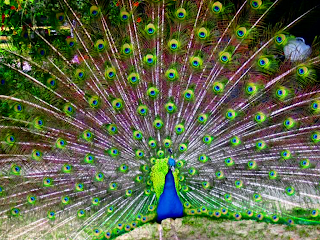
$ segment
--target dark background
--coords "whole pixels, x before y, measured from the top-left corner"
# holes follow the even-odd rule
[[[287,25],[289,23],[303,14],[314,7],[317,7],[305,16],[298,22],[287,30],[296,37],[300,37],[304,38],[307,44],[311,45],[316,35],[320,37],[320,0],[280,0],[275,6],[271,12],[266,16],[265,21],[266,23],[270,23],[273,25],[280,21]],[[243,0],[235,0],[231,2],[234,2],[237,8],[243,3]],[[274,3],[274,0],[270,1]]]
[[[305,13],[309,10],[315,8],[300,20],[287,31],[295,36],[304,38],[307,44],[310,46],[316,36],[319,36],[320,41],[320,0],[280,0],[274,7],[266,16],[264,19],[264,22],[269,24],[274,25],[279,22],[282,22],[284,26],[288,24],[293,20]],[[225,0],[226,2],[230,1],[234,3],[237,10],[245,0]],[[118,0],[106,0],[106,6],[108,6],[112,3]],[[273,2],[276,0],[261,0],[264,2],[268,1]],[[43,0],[34,0],[34,5],[36,2],[40,2]],[[42,17],[46,20],[46,15]],[[116,16],[118,13],[119,9],[117,9]],[[6,5],[7,9],[11,7]],[[40,26],[41,24],[41,20],[38,24]],[[114,6],[110,11],[114,10]],[[18,21],[22,18],[18,17]],[[142,8],[143,4],[140,4]],[[76,0],[71,1],[76,2]],[[224,2],[224,0],[219,1]]]

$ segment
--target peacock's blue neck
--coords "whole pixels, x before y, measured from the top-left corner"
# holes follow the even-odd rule
[[[164,189],[159,199],[159,202],[157,210],[157,222],[160,222],[165,219],[170,218],[175,218],[182,217],[183,215],[183,206],[179,197],[176,190],[175,184],[174,177],[171,170],[170,169],[166,175]],[[174,166],[173,162],[174,160],[170,158],[169,160],[169,164],[171,167]]]

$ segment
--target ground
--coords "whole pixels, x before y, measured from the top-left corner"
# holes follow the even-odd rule
[[[308,225],[297,225],[291,226],[258,222],[251,220],[234,221],[228,220],[211,220],[206,218],[194,217],[186,217],[182,219],[175,219],[174,224],[179,240],[206,240],[210,239],[223,240],[270,240],[283,240],[320,240],[320,226]],[[153,223],[151,224],[147,224],[115,239],[117,240],[152,240],[159,239],[158,224]],[[163,240],[175,240],[173,231],[169,220],[168,219],[162,222],[163,232]]]

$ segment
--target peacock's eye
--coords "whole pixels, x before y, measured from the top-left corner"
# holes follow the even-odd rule
[[[194,56],[190,58],[191,67],[194,69],[200,69],[203,63],[203,61],[200,57]]]
[[[198,32],[198,38],[201,40],[203,40],[207,38],[209,34],[209,31],[205,28],[203,27],[199,29]]]
[[[213,85],[213,91],[215,94],[219,94],[223,92],[224,88],[224,85],[220,82],[215,82]]]
[[[223,7],[222,3],[218,1],[214,2],[212,6],[212,10],[214,14],[217,14],[221,12]]]
[[[280,34],[275,37],[275,41],[277,45],[283,45],[286,41],[286,36],[284,34]]]
[[[123,10],[123,11],[120,12],[120,17],[121,21],[126,22],[128,22],[129,17],[129,13],[128,12]]]
[[[179,76],[177,71],[175,70],[177,69],[175,69],[171,68],[173,69],[168,69],[165,74],[167,80],[169,81],[173,81],[177,80]]]
[[[186,18],[187,12],[184,8],[179,8],[176,12],[176,17],[180,20],[184,20]]]
[[[148,24],[145,28],[146,33],[150,36],[154,35],[156,31],[156,28],[154,24],[150,23],[151,24]]]
[[[255,9],[259,9],[262,5],[262,0],[251,0],[251,4],[250,2],[251,8]]]
[[[245,37],[247,33],[247,31],[245,27],[241,27],[237,29],[236,32],[236,36],[241,39]]]
[[[224,64],[228,64],[226,63],[230,62],[231,58],[231,54],[228,52],[220,52],[220,58],[219,58],[221,63]]]
[[[112,100],[112,105],[114,109],[114,110],[119,111],[121,111],[123,109],[124,105],[123,100],[119,98],[115,98],[117,99]]]
[[[122,53],[127,56],[130,56],[132,53],[132,45],[128,43],[125,43],[122,47]]]
[[[168,45],[171,51],[174,52],[178,52],[176,51],[180,48],[180,44],[181,44],[177,39],[171,39],[168,43]]]

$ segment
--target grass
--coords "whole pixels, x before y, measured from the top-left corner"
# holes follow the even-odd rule
[[[306,229],[300,229],[302,230],[298,230],[300,231],[298,232],[300,237],[303,238],[311,236],[310,235]]]

